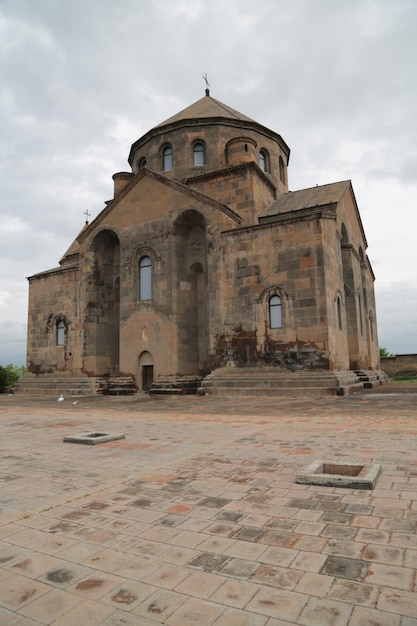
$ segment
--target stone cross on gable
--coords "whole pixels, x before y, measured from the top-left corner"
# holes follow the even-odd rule
[[[90,223],[89,222],[89,218],[91,215],[87,209],[84,213],[84,214],[86,217],[86,224]]]

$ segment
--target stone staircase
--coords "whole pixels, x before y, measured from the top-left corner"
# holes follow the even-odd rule
[[[100,395],[132,395],[137,392],[134,380],[130,377],[81,377],[46,375],[40,376],[27,376],[16,384],[12,391],[14,394],[37,397],[59,397],[61,393],[65,397],[91,396]]]
[[[113,377],[108,379],[107,384],[107,388],[102,387],[102,393],[106,393],[109,395],[125,396],[129,396],[134,395],[137,391],[134,379],[126,376],[120,376],[118,377]]]
[[[205,392],[213,395],[236,396],[278,396],[301,397],[315,397],[327,395],[343,395],[364,389],[364,383],[354,371],[333,372],[329,371],[314,372],[310,371],[293,371],[260,367],[258,368],[219,368],[207,376],[202,382],[201,393]]]
[[[181,377],[161,377],[154,381],[149,392],[151,396],[162,395],[184,395],[197,394],[201,386],[202,377],[196,376],[183,376]]]
[[[386,373],[382,371],[360,370],[354,370],[365,389],[370,389],[380,385],[388,382],[389,378]]]

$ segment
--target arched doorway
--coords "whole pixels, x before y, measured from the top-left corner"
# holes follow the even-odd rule
[[[140,354],[138,361],[138,368],[137,385],[141,391],[145,392],[150,390],[152,386],[154,378],[154,366],[152,354],[147,351],[145,351]]]

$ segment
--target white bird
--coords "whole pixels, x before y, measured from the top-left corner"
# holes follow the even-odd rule
[[[77,403],[77,401],[73,401],[73,403],[71,403],[75,406]]]
[[[59,402],[60,402],[64,401],[64,397],[62,393],[61,393],[58,399],[56,400]]]

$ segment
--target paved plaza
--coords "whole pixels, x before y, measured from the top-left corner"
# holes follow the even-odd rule
[[[119,626],[289,626],[417,626],[417,384],[394,383],[346,397],[292,398],[137,397],[64,399],[29,399],[22,396],[0,395],[0,625]],[[380,463],[382,470],[373,490],[296,484],[295,475],[315,460],[348,464]],[[88,433],[124,433],[126,438],[94,445],[63,442],[64,437]]]

